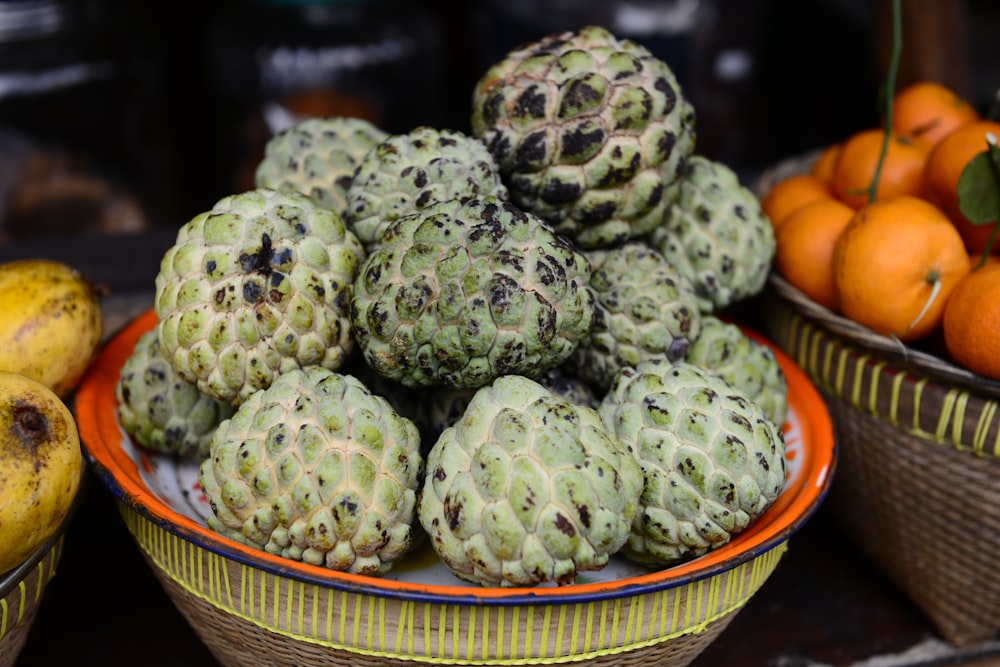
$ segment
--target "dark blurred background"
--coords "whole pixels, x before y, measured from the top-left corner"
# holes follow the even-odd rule
[[[880,87],[885,75],[889,40],[889,0],[439,0],[217,0],[196,2],[192,0],[0,0],[0,241],[57,234],[128,232],[182,224],[223,196],[249,188],[266,140],[275,132],[303,117],[338,114],[362,116],[395,134],[423,124],[467,131],[472,87],[486,68],[515,46],[559,30],[597,23],[643,44],[672,67],[697,112],[697,152],[728,164],[747,180],[780,159],[827,144],[879,121]],[[1000,4],[994,0],[904,0],[904,43],[898,86],[924,77],[945,83],[986,113],[1000,84]]]

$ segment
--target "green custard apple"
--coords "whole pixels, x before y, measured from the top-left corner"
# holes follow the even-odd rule
[[[350,313],[354,336],[368,364],[381,375],[408,386],[480,387],[503,375],[536,375],[567,360],[591,328],[595,302],[588,284],[590,268],[585,256],[564,238],[552,232],[540,219],[495,196],[467,201],[448,200],[392,222],[357,274]]]
[[[609,247],[643,236],[659,225],[668,204],[676,198],[676,184],[695,145],[695,114],[670,67],[638,43],[616,37],[604,28],[592,26],[547,36],[513,50],[486,71],[473,90],[472,134],[484,141],[494,157],[514,203],[548,221],[558,233],[566,235],[585,248]]]
[[[163,355],[181,377],[212,398],[238,404],[288,370],[314,365],[334,370],[342,366],[354,348],[349,316],[354,279],[365,256],[362,246],[337,213],[317,205],[300,193],[258,189],[224,197],[210,210],[194,217],[179,230],[175,243],[164,253],[155,282],[157,333]]]
[[[414,544],[417,527],[415,508],[423,471],[417,427],[354,377],[315,366],[282,373],[269,387],[254,393],[218,428],[211,442],[210,455],[199,467],[199,482],[213,510],[207,525],[218,533],[243,543],[286,558],[341,571],[374,576],[384,575]]]
[[[621,553],[632,560],[653,567],[669,566],[700,556],[727,543],[753,523],[773,503],[785,486],[784,440],[781,431],[746,394],[699,367],[683,361],[671,363],[658,358],[621,371],[597,410],[606,425],[636,457],[643,471],[644,482],[637,515]]]
[[[446,428],[429,452],[423,489],[418,504],[418,518],[440,558],[453,574],[464,580],[486,586],[531,586],[547,582],[572,583],[579,572],[602,569],[627,540],[642,486],[642,472],[636,460],[606,428],[594,409],[574,405],[556,396],[535,381],[519,376],[504,376],[477,391],[456,425]]]

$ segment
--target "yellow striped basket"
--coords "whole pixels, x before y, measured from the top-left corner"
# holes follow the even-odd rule
[[[431,595],[397,595],[367,586],[335,587],[265,570],[218,555],[157,526],[123,505],[124,519],[145,558],[179,609],[214,654],[224,665],[412,665],[414,661],[433,664],[506,665],[573,663],[596,665],[686,665],[714,639],[772,572],[785,551],[785,543],[718,575],[670,588],[655,587],[621,596],[580,596],[580,601],[534,599],[530,594],[503,599],[501,604]]]
[[[838,478],[829,498],[831,512],[845,532],[925,614],[945,640],[964,648],[994,638],[1000,633],[1000,568],[996,565],[1000,546],[1000,417],[998,400],[955,382],[946,382],[929,369],[832,332],[824,321],[805,316],[791,287],[773,278],[776,294],[769,311],[769,334],[811,377],[829,405],[839,437]]]
[[[787,539],[811,516],[825,497],[833,474],[835,445],[832,425],[822,399],[803,374],[778,350],[790,382],[790,409],[795,415],[795,473],[776,503],[743,534],[702,558],[668,569],[610,581],[593,581],[561,587],[500,589],[433,584],[348,574],[285,559],[227,540],[196,520],[173,509],[144,483],[142,458],[127,453],[115,406],[114,385],[136,339],[156,322],[150,312],[132,323],[107,345],[76,393],[76,409],[81,435],[97,476],[115,496],[123,519],[141,553],[171,599],[216,658],[227,667],[267,665],[285,667],[440,664],[463,665],[517,665],[566,663],[582,665],[687,665],[713,641],[773,572],[787,549]]]
[[[86,468],[79,489],[69,511],[53,535],[21,565],[0,577],[0,667],[12,667],[23,648],[43,600],[46,589],[55,575],[62,556],[65,534],[84,497],[87,485]]]

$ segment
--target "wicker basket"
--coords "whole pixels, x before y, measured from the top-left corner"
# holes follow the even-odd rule
[[[79,490],[69,511],[53,535],[21,565],[0,578],[0,667],[11,667],[16,661],[26,641],[44,598],[45,590],[55,574],[62,555],[65,534],[82,501],[85,491],[87,475],[83,474]]]
[[[1000,572],[996,557],[1000,544],[1000,383],[978,376],[935,355],[875,333],[819,305],[776,275],[772,275],[764,301],[766,308],[764,331],[808,374],[827,402],[839,437],[838,478],[829,499],[831,513],[848,536],[925,615],[945,640],[961,648],[994,638],[1000,631]],[[783,176],[807,170],[815,154],[789,160],[764,175],[757,187],[758,195]]]
[[[13,665],[22,649],[39,610],[47,584],[54,575],[62,552],[62,535],[45,549],[38,552],[22,566],[18,568],[0,584],[0,667],[9,667]]]
[[[126,327],[105,349],[76,394],[77,417],[87,450],[99,480],[114,494],[125,523],[138,548],[171,599],[216,658],[227,667],[267,665],[286,667],[439,664],[492,665],[571,663],[585,665],[687,665],[720,634],[774,570],[787,549],[787,540],[824,501],[833,474],[835,451],[832,423],[821,397],[803,373],[778,351],[790,383],[789,441],[796,469],[776,503],[742,535],[704,557],[669,569],[561,587],[495,589],[357,576],[280,558],[225,539],[179,508],[184,499],[163,498],[149,482],[151,469],[174,465],[155,455],[136,451],[118,423],[113,391],[121,366],[139,336],[156,322],[149,312]]]
[[[676,587],[603,599],[583,597],[577,602],[513,599],[495,605],[486,600],[460,600],[431,596],[398,596],[370,590],[326,586],[268,572],[217,555],[163,529],[123,505],[123,516],[141,551],[172,600],[219,661],[228,667],[261,665],[304,666],[320,665],[361,666],[413,665],[415,661],[436,664],[540,664],[567,662],[590,665],[687,665],[725,628],[773,571],[786,550],[785,544],[710,578]]]
[[[1000,573],[995,555],[1000,551],[1000,418],[997,401],[935,380],[918,371],[886,361],[882,355],[844,341],[821,324],[802,315],[791,303],[778,299],[769,314],[772,337],[806,369],[827,400],[840,440],[837,480],[829,500],[832,513],[848,535],[925,614],[946,640],[961,648],[992,638],[1000,631]]]

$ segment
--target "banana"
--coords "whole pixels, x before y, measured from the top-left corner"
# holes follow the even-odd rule
[[[73,415],[65,403],[45,385],[16,373],[0,371],[0,573],[10,570],[23,562],[53,535],[68,512],[79,488],[82,471],[82,455],[78,430]]]
[[[96,354],[103,337],[103,320],[99,294],[76,269],[64,263],[46,259],[23,259],[0,263],[0,370],[15,372],[39,381],[63,399],[73,391]]]

